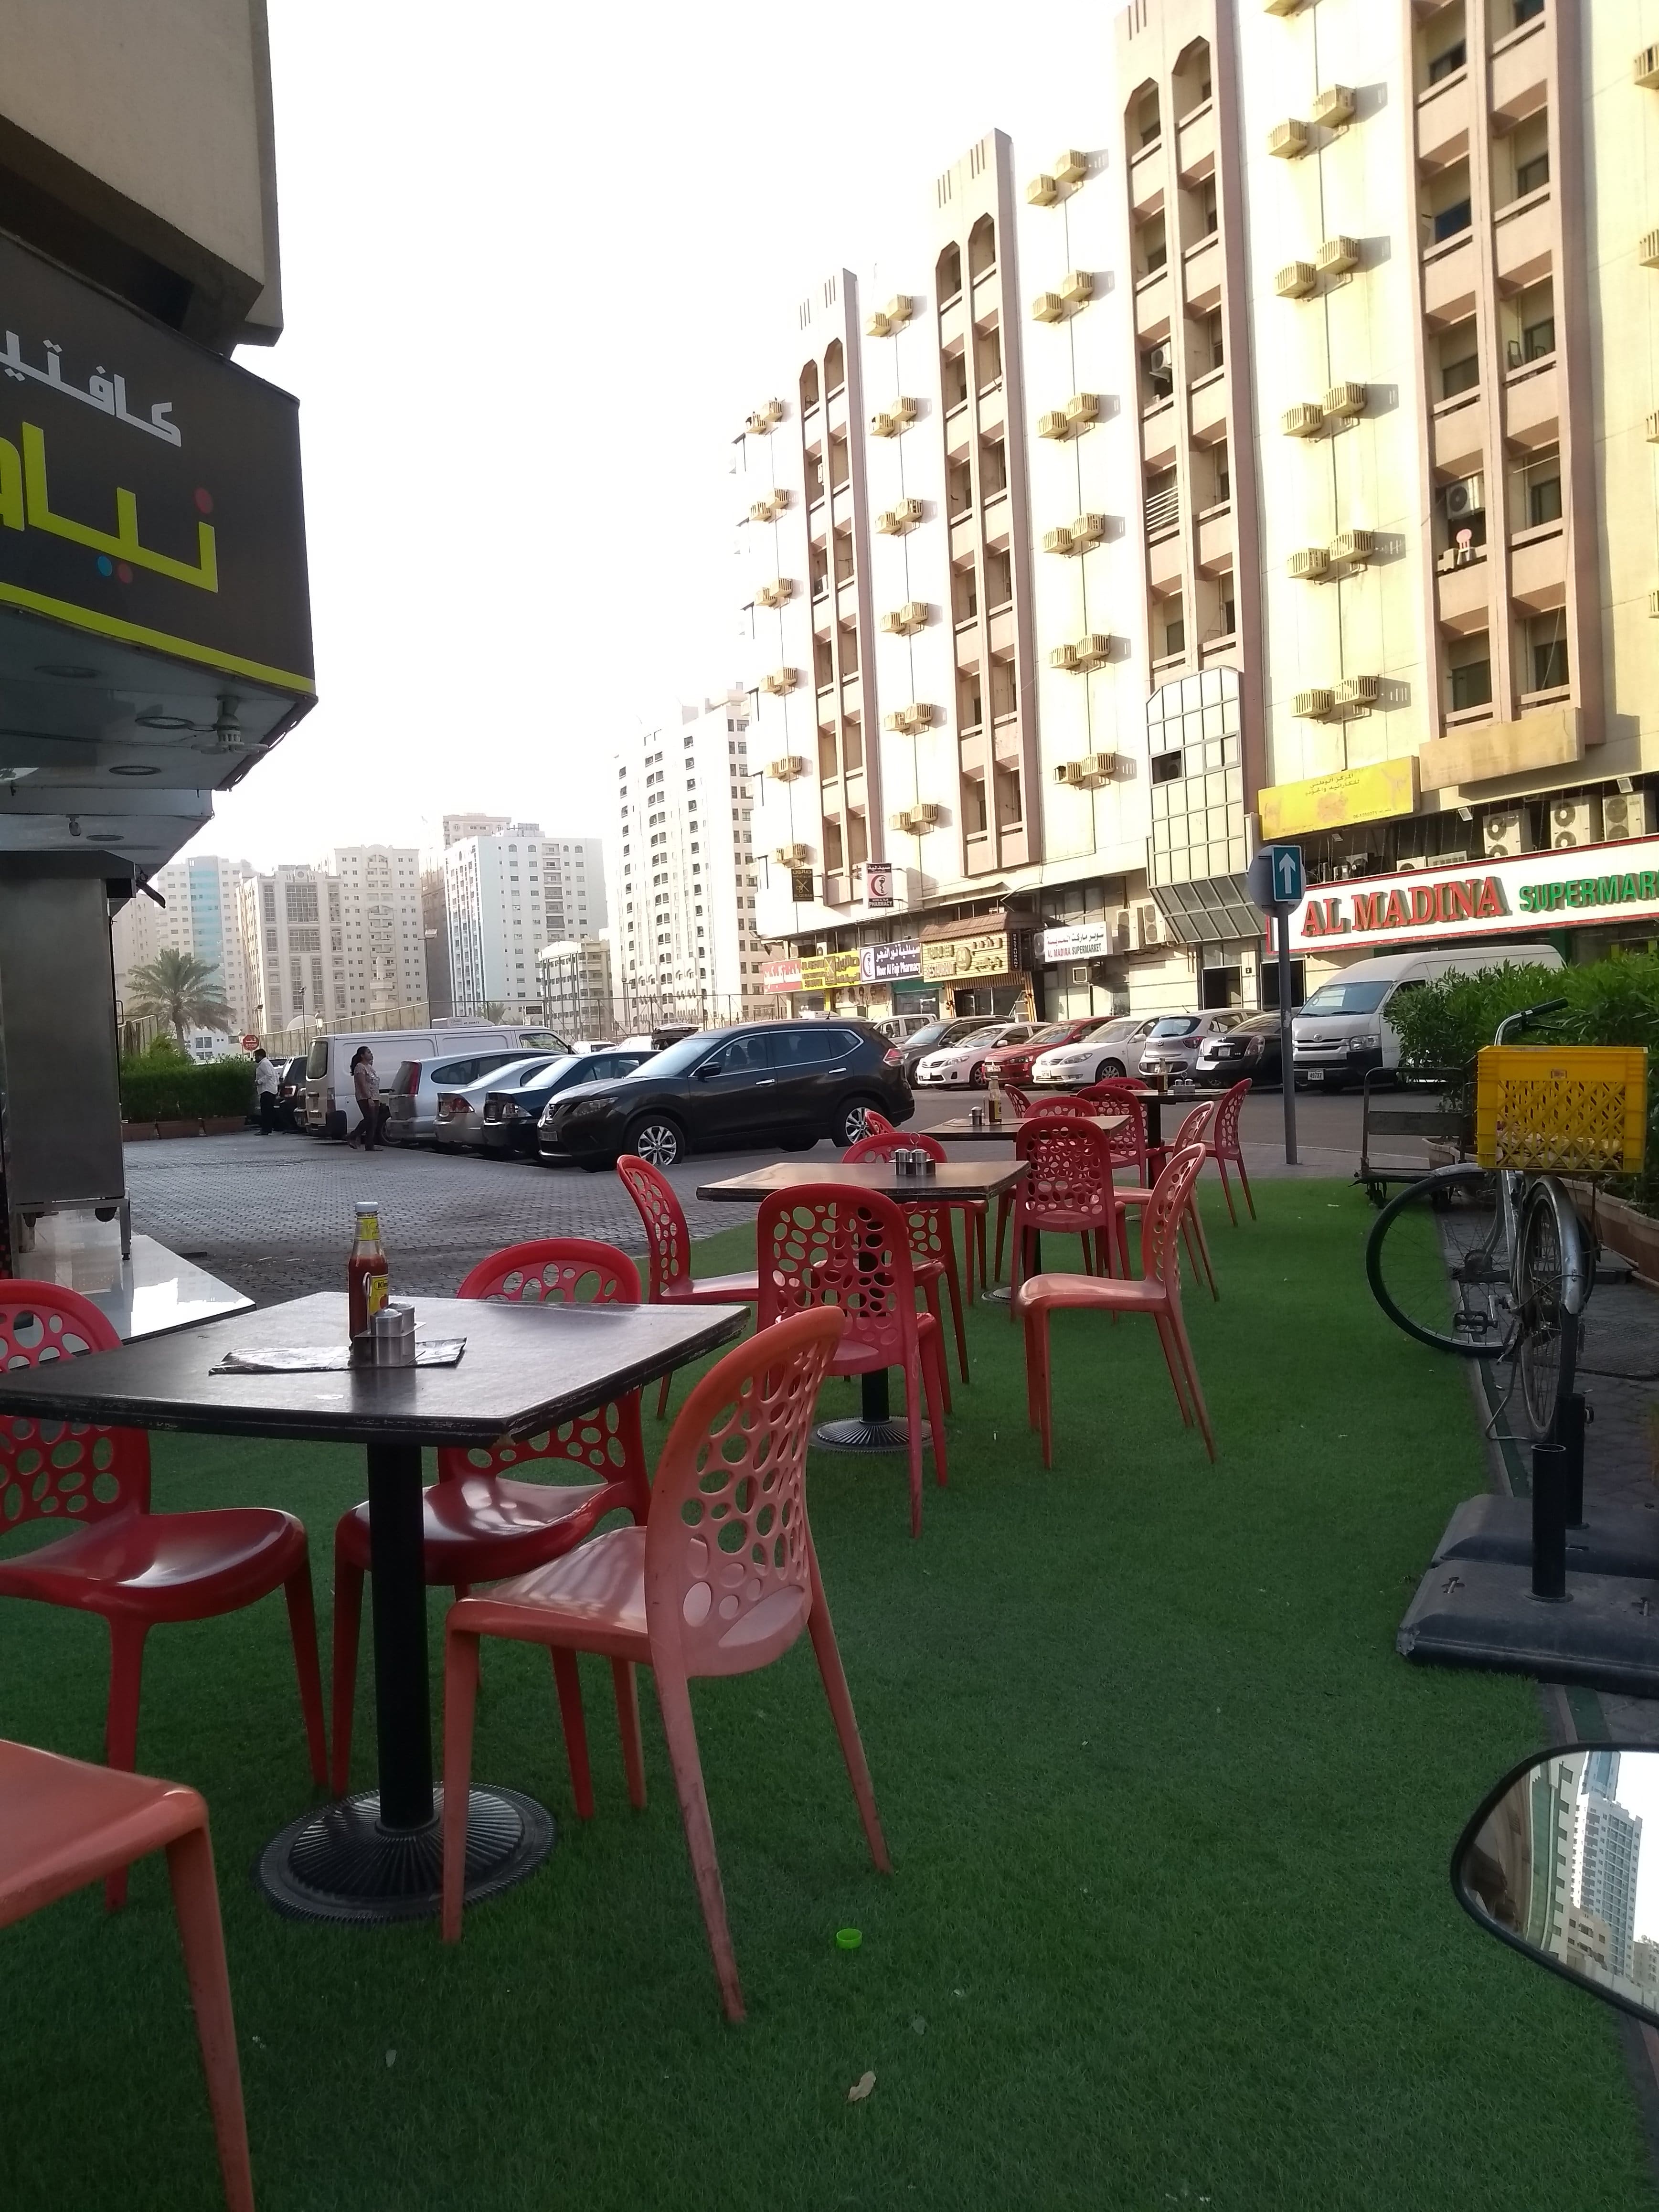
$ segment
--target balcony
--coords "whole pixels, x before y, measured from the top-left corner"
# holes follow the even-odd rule
[[[1182,183],[1189,185],[1201,182],[1212,174],[1216,165],[1217,137],[1213,100],[1206,101],[1193,110],[1179,122],[1176,136],[1176,165]]]
[[[1455,557],[1450,566],[1437,571],[1436,580],[1436,610],[1439,627],[1448,635],[1462,637],[1488,628],[1491,587],[1491,571],[1484,545],[1468,549],[1469,558]]]
[[[984,541],[988,548],[994,551],[1006,551],[1009,546],[1011,502],[1006,490],[988,498],[984,503],[983,513]]]
[[[842,682],[841,701],[842,713],[844,718],[861,718],[862,709],[861,678],[855,673]]]
[[[1546,36],[1547,18],[1540,15],[1493,47],[1491,63],[1490,99],[1493,117],[1510,127],[1537,112],[1547,102],[1548,79],[1548,52]]]
[[[839,621],[844,623],[853,622],[856,617],[858,602],[856,580],[849,578],[839,583],[836,592],[836,611]]]
[[[1485,411],[1478,388],[1438,403],[1432,412],[1431,439],[1432,465],[1436,470],[1450,474],[1473,474],[1481,463],[1485,449]]]
[[[1138,222],[1164,209],[1165,168],[1161,138],[1139,152],[1129,163],[1129,193],[1133,219]]]
[[[1235,543],[1230,504],[1200,515],[1199,520],[1197,556],[1198,568],[1213,577],[1233,568]]]
[[[1565,605],[1566,553],[1565,524],[1559,520],[1519,533],[1511,540],[1510,591],[1516,604],[1529,613],[1544,613]]]
[[[979,394],[979,428],[981,438],[995,440],[1005,437],[1007,410],[1006,392],[1003,381],[1000,377],[994,384],[982,388]]]
[[[1189,313],[1207,313],[1219,305],[1222,289],[1223,261],[1218,234],[1212,234],[1184,250],[1182,256],[1185,300]]]
[[[1135,325],[1138,338],[1144,343],[1157,342],[1169,336],[1172,309],[1172,288],[1167,266],[1138,281],[1135,287]]]
[[[1512,443],[1526,448],[1557,442],[1560,431],[1558,370],[1555,356],[1540,362],[1529,364],[1510,374],[1505,380],[1504,420],[1506,434]]]
[[[1145,505],[1145,526],[1148,538],[1154,538],[1176,529],[1180,518],[1178,486],[1171,485],[1147,493]]]
[[[1468,156],[1473,97],[1466,71],[1459,71],[1431,87],[1418,99],[1417,111],[1417,157],[1425,173],[1435,173]]]
[[[1156,597],[1173,596],[1180,592],[1183,582],[1183,541],[1179,531],[1172,531],[1150,543],[1148,550],[1147,569],[1149,586]]]
[[[1445,327],[1464,319],[1474,311],[1477,282],[1477,260],[1473,236],[1466,232],[1442,244],[1430,246],[1424,255],[1424,309],[1425,319],[1431,327]]]
[[[951,521],[950,528],[951,557],[953,564],[960,564],[969,560],[977,551],[978,534],[976,519],[970,510],[964,515]]]
[[[1498,215],[1493,230],[1498,280],[1505,289],[1519,289],[1532,285],[1549,274],[1553,266],[1556,222],[1551,188],[1547,186],[1512,203]]]
[[[1143,464],[1148,471],[1157,471],[1174,465],[1177,444],[1176,411],[1172,398],[1158,402],[1142,416]]]
[[[1189,386],[1188,398],[1191,436],[1195,442],[1206,445],[1227,434],[1228,383],[1225,368],[1210,372]]]
[[[1016,641],[1014,611],[1012,605],[1005,605],[992,611],[988,618],[990,653],[994,658],[1006,658],[1013,653]]]

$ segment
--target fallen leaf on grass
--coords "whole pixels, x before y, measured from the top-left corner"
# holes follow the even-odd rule
[[[873,2071],[866,2070],[848,2091],[848,2102],[862,2101],[868,2098],[875,2086],[876,2076]]]

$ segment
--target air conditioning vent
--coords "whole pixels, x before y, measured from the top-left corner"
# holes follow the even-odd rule
[[[745,419],[745,430],[749,434],[757,436],[767,434],[771,426],[760,412],[751,412]]]
[[[1310,295],[1316,287],[1317,274],[1314,263],[1297,259],[1283,266],[1275,274],[1274,286],[1277,295],[1281,298],[1300,299]]]
[[[1572,799],[1553,800],[1548,808],[1547,829],[1550,846],[1556,849],[1570,849],[1600,842],[1602,833],[1602,806],[1600,799],[1593,795]]]
[[[1650,619],[1659,619],[1659,590],[1650,590],[1648,595],[1648,613]]]
[[[1637,86],[1647,88],[1659,88],[1659,45],[1650,45],[1638,52],[1633,58],[1632,68],[1632,81]]]
[[[1351,88],[1341,85],[1333,85],[1323,88],[1316,94],[1310,110],[1311,119],[1322,127],[1334,130],[1352,121],[1355,113],[1354,94]]]
[[[1063,440],[1069,434],[1066,414],[1063,410],[1050,410],[1039,415],[1037,425],[1039,437],[1052,440]]]
[[[1058,292],[1042,292],[1034,299],[1031,307],[1032,319],[1039,323],[1054,324],[1061,321],[1065,315],[1065,304]]]
[[[1348,273],[1358,266],[1360,259],[1360,243],[1352,237],[1339,235],[1322,242],[1316,252],[1316,266],[1320,274],[1332,276]]]
[[[1324,546],[1302,548],[1291,555],[1286,564],[1286,573],[1291,579],[1305,580],[1318,580],[1326,574],[1329,563],[1329,554]]]
[[[1522,807],[1504,811],[1488,813],[1482,821],[1484,854],[1490,859],[1506,858],[1534,849],[1528,808]]]
[[[1042,542],[1043,551],[1069,556],[1078,550],[1075,544],[1073,532],[1066,526],[1059,526],[1043,532]]]
[[[795,689],[799,681],[799,672],[792,667],[783,667],[768,672],[762,679],[760,689],[769,696],[786,696]]]
[[[876,527],[879,534],[902,535],[918,526],[923,519],[922,501],[915,499],[907,499],[898,502],[893,508],[880,512],[877,517]]]
[[[892,402],[890,410],[894,421],[901,428],[908,427],[917,420],[918,403],[914,398],[901,395]]]
[[[1107,517],[1103,514],[1089,513],[1075,517],[1071,526],[1071,534],[1074,548],[1080,551],[1087,550],[1103,542],[1105,537]]]
[[[1342,680],[1335,688],[1334,705],[1337,709],[1370,708],[1377,702],[1381,695],[1381,678],[1375,675],[1358,675]]]
[[[1611,791],[1602,793],[1601,805],[1603,837],[1614,841],[1651,835],[1654,824],[1653,793],[1645,790],[1625,793]]]
[[[1088,161],[1085,153],[1073,149],[1066,149],[1054,158],[1054,173],[1058,183],[1075,186],[1085,181],[1088,174]]]
[[[1091,633],[1077,641],[1078,666],[1085,671],[1107,664],[1113,657],[1113,640],[1109,634]]]
[[[890,325],[896,329],[904,327],[911,319],[914,310],[914,303],[911,295],[896,295],[885,304],[884,312]]]
[[[1284,159],[1296,159],[1305,154],[1310,143],[1310,126],[1301,120],[1291,118],[1279,123],[1268,133],[1267,143],[1269,155]]]
[[[895,814],[890,819],[890,828],[901,834],[912,835],[924,834],[936,825],[939,817],[939,809],[937,804],[931,802],[921,802]]]
[[[1037,175],[1028,183],[1025,195],[1028,204],[1036,206],[1044,207],[1054,205],[1060,197],[1056,178],[1045,173]]]
[[[1638,259],[1640,264],[1648,267],[1659,267],[1659,229],[1652,229],[1643,234],[1638,242]]]
[[[1326,392],[1322,404],[1324,415],[1330,419],[1350,419],[1364,414],[1367,402],[1367,389],[1364,385],[1354,382],[1344,382],[1334,386]]]
[[[1054,770],[1056,784],[1086,789],[1097,788],[1110,780],[1115,770],[1116,757],[1113,752],[1097,752],[1057,765]]]
[[[879,617],[879,626],[883,633],[908,636],[925,628],[929,619],[929,610],[926,602],[910,601],[898,608],[883,612]]]
[[[781,846],[775,849],[774,857],[780,866],[790,868],[806,866],[810,858],[810,848],[802,842]]]
[[[805,774],[808,764],[804,757],[787,754],[767,764],[766,773],[775,781],[781,782],[792,782]]]
[[[755,605],[767,608],[775,608],[788,601],[793,596],[794,587],[793,579],[779,578],[757,587],[755,594]]]
[[[933,719],[933,708],[926,702],[911,702],[884,716],[884,726],[890,732],[913,736],[932,726]]]
[[[1077,672],[1079,666],[1078,649],[1074,644],[1065,643],[1050,649],[1049,662],[1051,668],[1059,671]]]
[[[1477,474],[1444,486],[1442,495],[1443,509],[1449,521],[1456,521],[1483,512],[1485,508],[1484,476]]]
[[[1304,439],[1318,435],[1323,428],[1325,417],[1322,407],[1316,404],[1306,403],[1291,407],[1281,415],[1281,429],[1285,434]]]
[[[1060,296],[1066,306],[1074,309],[1090,301],[1094,297],[1094,277],[1091,272],[1085,270],[1073,270],[1061,282]]]
[[[1375,551],[1375,532],[1370,529],[1353,529],[1340,534],[1331,542],[1328,550],[1331,562],[1352,565],[1365,563],[1372,558]]]
[[[1100,402],[1097,395],[1091,392],[1081,392],[1073,395],[1067,402],[1065,411],[1066,422],[1074,428],[1080,429],[1092,425],[1098,420]]]
[[[1295,717],[1302,719],[1325,720],[1331,716],[1334,704],[1334,692],[1328,688],[1316,688],[1297,692],[1294,697],[1292,711]]]
[[[865,325],[866,335],[872,338],[882,338],[894,334],[894,326],[884,312],[878,309],[872,312],[866,319]]]
[[[1137,938],[1140,949],[1154,949],[1165,941],[1167,927],[1161,912],[1155,903],[1149,902],[1135,907]]]
[[[1647,415],[1645,421],[1645,434],[1646,441],[1650,443],[1659,443],[1659,411]]]
[[[890,413],[878,411],[872,414],[870,419],[870,432],[872,437],[883,439],[890,438],[897,434],[898,427]]]
[[[763,523],[773,520],[775,512],[769,499],[763,499],[751,504],[749,509],[749,519],[751,522]]]

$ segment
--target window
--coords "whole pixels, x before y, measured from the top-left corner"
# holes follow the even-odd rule
[[[844,348],[838,338],[830,341],[824,356],[824,385],[827,396],[833,396],[845,387]]]
[[[1533,619],[1527,625],[1526,644],[1531,678],[1530,690],[1539,692],[1565,689],[1570,681],[1565,610],[1557,610]]]
[[[969,243],[969,273],[975,279],[985,275],[995,267],[996,246],[994,226],[991,218],[988,216],[980,217],[970,231]]]
[[[1141,94],[1134,106],[1133,134],[1142,149],[1158,142],[1161,135],[1161,122],[1158,95],[1156,88],[1150,88]]]
[[[975,372],[978,389],[982,392],[997,388],[1001,381],[1003,366],[1000,330],[994,328],[975,333]]]
[[[1203,328],[1203,337],[1200,349],[1200,360],[1206,362],[1208,369],[1220,368],[1224,364],[1224,349],[1223,319],[1220,309],[1216,309],[1206,317]]]
[[[1480,381],[1480,366],[1478,355],[1473,351],[1455,360],[1446,360],[1443,354],[1442,374],[1442,396],[1447,399],[1478,387]]]
[[[1489,640],[1485,633],[1458,641],[1451,648],[1449,657],[1449,695],[1451,712],[1459,713],[1489,705],[1492,701],[1492,676]]]
[[[1137,254],[1141,276],[1151,276],[1163,270],[1167,264],[1167,237],[1164,216],[1160,213],[1149,218],[1139,226],[1136,234]]]
[[[1431,58],[1428,66],[1428,80],[1431,84],[1438,82],[1464,68],[1467,62],[1467,46],[1465,39],[1460,38]]]
[[[1180,750],[1174,751],[1153,755],[1150,763],[1151,780],[1155,785],[1179,781],[1182,774],[1182,757]]]
[[[981,448],[981,495],[988,499],[1006,490],[1009,481],[1006,444],[1000,441],[984,442]]]
[[[1559,447],[1535,459],[1522,472],[1528,527],[1538,527],[1560,520],[1563,509]]]
[[[817,362],[809,361],[802,368],[799,380],[799,397],[803,412],[817,405],[819,398],[819,380]]]
[[[962,289],[962,264],[960,248],[954,245],[945,247],[936,262],[936,283],[939,302],[942,306],[959,296]]]
[[[1173,599],[1166,603],[1163,610],[1163,651],[1165,657],[1171,657],[1183,653],[1185,650],[1185,629],[1183,604],[1179,599]]]
[[[1469,229],[1472,219],[1469,166],[1467,159],[1449,166],[1431,185],[1427,202],[1426,216],[1431,243],[1438,245]]]
[[[1228,446],[1224,441],[1216,445],[1212,451],[1212,487],[1215,504],[1228,502],[1231,498],[1230,454]]]
[[[769,1072],[773,1065],[769,1039],[763,1035],[751,1035],[733,1038],[700,1065],[700,1073],[704,1068],[716,1078],[742,1078]]]

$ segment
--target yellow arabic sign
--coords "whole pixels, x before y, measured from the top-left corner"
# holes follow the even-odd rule
[[[939,941],[925,940],[921,946],[922,980],[932,982],[964,980],[977,976],[1000,976],[1010,972],[1010,945],[1006,932],[1000,931]]]
[[[1319,777],[1261,789],[1257,799],[1261,836],[1264,843],[1302,833],[1415,813],[1418,798],[1418,761],[1414,756],[1336,771]]]
[[[799,962],[799,982],[795,988],[808,991],[830,989],[844,984],[856,984],[860,979],[860,956],[857,950],[825,955],[803,956]]]
[[[38,426],[24,421],[21,427],[22,453],[8,440],[0,437],[0,526],[20,531],[30,526],[84,546],[112,562],[146,569],[213,592],[218,590],[216,534],[205,520],[198,521],[198,562],[194,566],[147,550],[139,544],[136,496],[131,490],[117,487],[114,495],[118,529],[112,534],[53,513],[50,504],[44,436]]]

